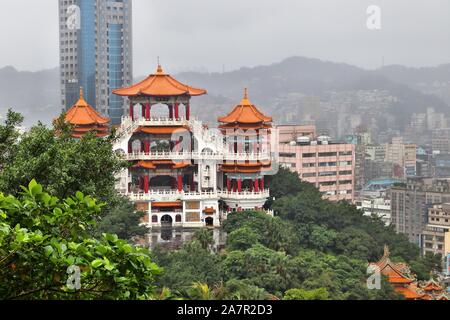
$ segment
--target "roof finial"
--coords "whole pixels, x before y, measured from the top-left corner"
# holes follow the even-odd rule
[[[384,247],[384,252],[383,257],[385,258],[389,258],[390,254],[390,251],[388,246],[387,243]]]
[[[158,65],[157,70],[157,74],[163,74],[163,70],[160,63],[160,58],[158,55],[157,60]]]
[[[244,88],[244,96],[242,100],[241,101],[240,105],[251,105],[251,104],[248,98],[248,89],[246,88]]]
[[[84,99],[84,93],[83,88],[84,87],[80,86],[80,99]]]

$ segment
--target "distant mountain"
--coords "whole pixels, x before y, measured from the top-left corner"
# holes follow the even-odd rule
[[[253,102],[260,105],[266,112],[272,114],[279,122],[284,122],[284,114],[280,108],[287,97],[294,95],[302,95],[319,97],[321,101],[327,101],[333,92],[350,92],[384,90],[397,99],[389,109],[385,110],[395,117],[392,124],[402,127],[408,122],[412,113],[425,112],[428,107],[433,107],[437,111],[450,114],[450,103],[445,103],[439,95],[431,91],[420,90],[415,84],[419,82],[423,73],[423,83],[432,83],[438,79],[445,80],[450,75],[443,70],[434,71],[430,69],[427,73],[414,69],[409,71],[415,72],[415,81],[405,81],[412,78],[405,72],[396,72],[396,68],[384,68],[383,70],[369,71],[348,64],[329,62],[301,57],[291,57],[279,63],[251,68],[242,68],[235,71],[224,73],[196,73],[192,72],[177,74],[178,78],[190,84],[206,88],[211,96],[207,102],[211,102],[216,97],[220,97],[220,112],[213,105],[208,107],[211,109],[210,117],[228,111],[235,103],[239,102],[244,87],[249,87],[251,98]],[[226,98],[230,104],[226,109],[222,104]],[[301,114],[303,110],[298,109],[296,113]],[[329,114],[329,118],[337,115]],[[293,120],[300,121],[295,116]]]
[[[423,93],[435,95],[441,99],[449,105],[450,105],[450,64],[445,64],[435,67],[411,68],[397,65],[387,66],[376,71],[376,73],[388,78],[393,81],[407,85]]]
[[[25,125],[29,126],[35,123],[39,120],[47,124],[51,123],[52,119],[58,115],[61,110],[59,98],[60,87],[59,84],[59,69],[57,68],[35,72],[21,72],[12,67],[0,68],[0,115],[4,116],[7,109],[12,108],[16,111],[21,112],[25,117]]]
[[[352,97],[360,92],[372,92],[383,91],[396,99],[380,112],[388,114],[391,118],[386,120],[378,119],[379,127],[388,124],[402,131],[412,113],[425,112],[428,107],[433,107],[436,111],[450,114],[450,64],[432,68],[408,68],[400,66],[389,66],[371,72],[351,65],[300,57],[291,57],[280,62],[265,66],[246,68],[224,73],[209,73],[191,72],[181,73],[174,75],[180,80],[194,86],[202,87],[208,90],[209,95],[194,99],[193,113],[202,119],[215,124],[217,118],[227,113],[242,97],[244,87],[248,87],[252,101],[274,117],[276,122],[301,122],[308,107],[302,102],[307,96],[319,99],[321,103],[312,107],[316,113],[322,113],[320,121],[328,120],[327,125],[336,119],[336,104],[349,104],[342,110],[350,114],[362,113],[361,118],[367,117],[358,107],[367,108],[364,101]],[[59,68],[34,72],[21,72],[11,67],[0,68],[0,115],[4,115],[7,108],[12,107],[25,115],[27,126],[39,120],[48,123],[60,113],[59,90]],[[341,126],[346,124],[349,120],[341,118]],[[340,96],[342,101],[335,99],[336,95]],[[342,98],[348,97],[349,102]]]

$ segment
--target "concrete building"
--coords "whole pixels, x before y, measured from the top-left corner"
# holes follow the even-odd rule
[[[450,179],[420,178],[409,177],[405,185],[395,185],[390,189],[391,209],[391,214],[392,224],[397,232],[406,234],[411,242],[420,245],[422,231],[423,231],[428,222],[428,210],[433,204],[450,203]]]
[[[441,254],[444,259],[450,252],[450,203],[443,203],[445,204],[434,205],[428,209],[428,223],[423,232],[421,241],[423,254],[429,252],[435,254]]]
[[[370,160],[376,162],[384,162],[386,157],[386,144],[382,144],[378,145],[366,145],[365,150],[366,156],[366,160]]]
[[[288,143],[280,143],[279,152],[280,165],[290,169],[292,172],[297,172],[302,180],[312,183],[318,188],[325,198],[334,201],[344,200],[353,201],[354,197],[355,145],[344,143],[333,143],[329,137],[322,136],[316,137],[312,141],[310,136],[299,135],[296,139]]]
[[[389,226],[391,223],[391,204],[390,199],[380,198],[364,198],[355,201],[357,208],[363,211],[365,216],[377,216],[382,219],[386,226]]]
[[[400,167],[402,172],[397,173],[400,178],[405,177],[412,176],[416,176],[416,154],[417,146],[414,144],[408,144],[404,143],[403,137],[394,137],[391,144],[386,144],[386,155],[385,162],[390,162]]]
[[[105,116],[110,117],[113,125],[119,125],[127,103],[125,99],[112,95],[112,90],[124,86],[131,85],[133,77],[132,68],[132,0],[59,0],[60,71],[61,85],[61,102],[62,108],[65,112],[78,101],[80,87],[83,87],[86,100],[98,111]]]

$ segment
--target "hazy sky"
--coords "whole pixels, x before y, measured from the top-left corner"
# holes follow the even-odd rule
[[[134,56],[135,75],[143,75],[154,71],[157,56],[161,56],[161,61],[171,72],[206,68],[211,71],[232,70],[240,67],[274,63],[293,55],[298,55],[348,63],[367,68],[375,68],[381,65],[384,57],[385,64],[401,64],[411,66],[430,66],[450,62],[450,0],[133,0]],[[0,67],[11,64],[20,70],[36,70],[58,66],[58,19],[57,0],[0,0]],[[378,5],[381,9],[381,30],[368,30],[366,26],[367,15],[366,10],[369,5]]]

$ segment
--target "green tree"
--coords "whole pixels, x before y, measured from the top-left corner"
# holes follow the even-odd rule
[[[310,290],[300,289],[291,289],[287,291],[286,292],[284,298],[283,296],[283,300],[329,300],[330,298],[328,291],[324,288],[319,288],[317,289]]]
[[[23,117],[20,113],[13,112],[10,108],[7,113],[6,118],[4,122],[0,127],[0,170],[7,164],[11,162],[14,151],[18,142],[19,134],[17,127],[21,125],[23,121]]]
[[[164,269],[164,273],[158,278],[158,287],[166,287],[176,291],[184,290],[196,282],[205,283],[211,286],[218,283],[224,279],[224,271],[221,264],[221,257],[208,250],[203,249],[202,245],[196,240],[183,244],[179,250],[170,252],[156,248],[151,252],[155,262]]]
[[[63,115],[55,121],[53,130],[41,124],[36,125],[20,137],[13,133],[5,134],[10,137],[7,143],[15,146],[8,154],[8,160],[0,171],[0,191],[17,196],[22,191],[18,186],[26,184],[33,179],[38,180],[50,194],[62,199],[78,191],[91,195],[99,201],[106,204],[96,218],[99,222],[98,230],[95,234],[100,236],[102,232],[117,233],[122,239],[129,239],[135,236],[140,236],[146,232],[145,228],[139,226],[141,213],[136,213],[134,208],[129,201],[119,195],[115,189],[116,174],[126,167],[127,163],[121,160],[113,150],[113,144],[116,138],[114,133],[107,138],[99,139],[92,133],[87,134],[81,139],[73,139],[70,134],[71,130],[70,125],[65,123]],[[5,130],[10,132],[15,124],[20,120],[20,115],[12,113],[9,117],[8,126],[0,127],[0,131]]]
[[[122,239],[131,240],[135,237],[145,235],[149,230],[144,226],[140,225],[142,217],[147,213],[136,211],[133,203],[127,198],[118,196],[115,204],[109,205],[110,209],[108,213],[100,218],[96,225],[95,230],[96,235],[100,235],[103,233],[110,233],[117,234]]]
[[[227,250],[240,250],[244,251],[250,248],[255,244],[259,243],[260,236],[253,231],[253,230],[248,227],[243,227],[229,233],[227,237]]]
[[[151,299],[155,291],[155,280],[161,269],[151,261],[148,249],[133,246],[111,234],[103,234],[99,240],[91,238],[86,230],[95,222],[93,217],[99,213],[101,208],[94,199],[79,192],[62,201],[44,192],[42,187],[33,180],[17,197],[0,194],[0,299]],[[75,268],[70,271],[69,267],[80,268],[80,288],[71,287],[70,272],[76,272]]]
[[[11,156],[11,160],[4,167],[0,174],[0,190],[16,195],[21,191],[18,186],[25,185],[33,179],[38,180],[49,193],[60,198],[64,198],[78,191],[88,194],[103,202],[108,203],[116,196],[115,185],[115,175],[127,165],[112,151],[113,138],[98,139],[92,134],[87,134],[81,139],[73,139],[67,134],[56,135],[56,130],[47,128],[43,124],[39,124],[21,136]]]
[[[214,244],[214,240],[212,231],[205,228],[198,230],[194,233],[194,234],[193,238],[199,242],[201,244],[202,248],[206,250],[207,249],[212,245]]]

